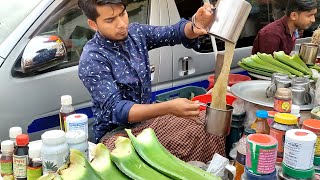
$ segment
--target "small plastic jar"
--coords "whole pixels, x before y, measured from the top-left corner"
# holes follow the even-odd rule
[[[52,130],[46,132],[41,135],[42,143],[41,151],[43,170],[43,174],[54,173],[65,163],[69,162],[69,150],[68,145],[66,141],[66,135],[64,131],[60,130]]]
[[[89,145],[86,137],[86,133],[82,130],[77,130],[73,131],[68,131],[66,134],[67,143],[68,143],[70,149],[76,149],[82,152],[84,156],[88,159],[89,155],[88,151]]]
[[[274,122],[271,124],[270,129],[270,135],[277,139],[278,143],[277,160],[277,162],[282,162],[283,155],[284,149],[284,139],[286,131],[287,131],[291,129],[298,129],[299,127],[297,123],[298,123],[298,118],[294,115],[286,113],[276,113],[274,117]]]
[[[281,113],[289,113],[291,112],[292,100],[292,93],[290,89],[286,88],[278,88],[276,92],[274,98],[274,110]]]

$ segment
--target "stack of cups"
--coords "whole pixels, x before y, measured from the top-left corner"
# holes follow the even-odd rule
[[[255,179],[264,180],[274,180],[277,178],[276,175],[276,171],[275,166],[277,154],[277,147],[278,143],[276,139],[273,137],[269,135],[263,134],[252,134],[248,136],[247,137],[246,160],[245,177],[246,175],[247,180],[257,180]]]
[[[315,172],[316,174],[320,174],[320,120],[312,119],[306,119],[308,120],[304,120],[302,128],[305,129],[309,130],[316,134],[317,136],[317,138],[315,147],[314,156],[314,160],[313,165],[314,163]]]
[[[284,157],[283,155],[282,170],[283,176],[290,178],[301,179],[310,179],[314,177],[315,170],[313,165],[314,151],[314,147],[316,142],[317,136],[312,132],[308,130],[302,129],[293,129],[287,131],[285,136]]]

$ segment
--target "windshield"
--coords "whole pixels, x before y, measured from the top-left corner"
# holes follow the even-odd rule
[[[37,5],[41,0],[22,0],[24,1],[18,0],[0,0],[0,44],[6,39],[23,20]]]

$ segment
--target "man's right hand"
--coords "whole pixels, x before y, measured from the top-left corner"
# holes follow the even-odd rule
[[[174,115],[180,117],[196,120],[198,119],[200,113],[199,106],[200,108],[200,104],[198,104],[198,102],[187,100],[189,99],[183,98],[178,98],[165,102],[168,104],[169,112]]]

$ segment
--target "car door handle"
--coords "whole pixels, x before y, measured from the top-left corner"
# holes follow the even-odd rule
[[[150,65],[150,73],[154,73],[155,71],[155,65]]]

